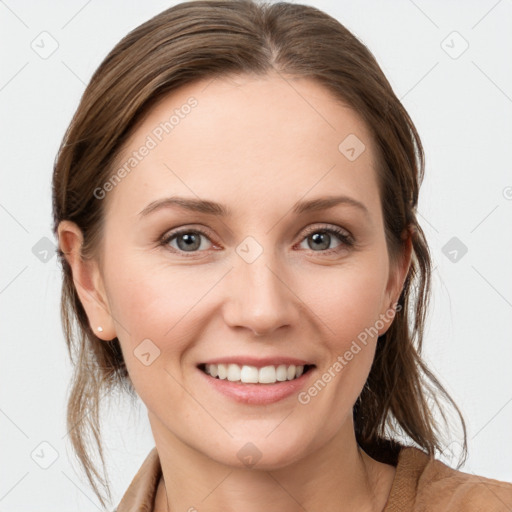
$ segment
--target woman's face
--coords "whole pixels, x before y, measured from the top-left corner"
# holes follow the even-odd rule
[[[119,339],[133,385],[147,407],[156,443],[178,444],[216,461],[239,467],[259,458],[259,467],[279,467],[303,458],[337,436],[352,431],[352,407],[364,385],[372,363],[378,336],[388,329],[405,272],[395,282],[387,251],[375,165],[375,154],[369,131],[354,111],[339,104],[321,85],[307,79],[284,79],[277,75],[213,79],[185,86],[160,102],[144,119],[117,160],[118,180],[96,192],[107,203],[100,275],[115,334]],[[237,361],[247,377],[274,376],[272,366],[286,365],[276,375],[287,379],[295,374],[288,362],[315,365],[297,380],[274,383],[229,383],[206,375],[199,365]],[[347,198],[323,208],[318,199]],[[239,380],[236,366],[227,367],[231,379]],[[196,207],[184,207],[169,200],[179,198]]]

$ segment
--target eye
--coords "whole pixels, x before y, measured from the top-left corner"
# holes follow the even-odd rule
[[[313,252],[332,253],[338,252],[344,249],[350,248],[354,245],[354,241],[349,233],[337,227],[321,227],[323,228],[313,227],[307,231],[302,243],[307,242],[308,247],[306,248],[313,250]],[[332,241],[332,235],[334,235],[341,243],[334,248],[329,248]]]
[[[325,254],[336,253],[353,246],[354,241],[351,235],[347,232],[337,227],[314,227],[307,230],[302,242],[300,243],[308,242],[306,248],[315,252],[320,252]],[[204,238],[212,245],[208,232],[198,229],[187,228],[172,232],[164,236],[159,244],[176,252],[188,256],[192,256],[208,249],[203,243]],[[330,246],[333,240],[333,236],[338,239],[339,243],[336,247],[332,248]]]
[[[161,244],[165,246],[170,246],[175,252],[193,253],[197,252],[201,249],[205,250],[204,244],[202,244],[202,236],[208,240],[209,240],[208,234],[201,230],[183,229],[171,233],[162,239]],[[171,244],[176,241],[176,246]]]

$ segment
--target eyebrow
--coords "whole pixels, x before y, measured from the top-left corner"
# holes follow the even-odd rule
[[[173,196],[153,201],[144,208],[138,215],[144,217],[155,211],[167,208],[178,207],[189,211],[224,217],[232,216],[232,211],[226,206],[216,202],[208,200]],[[293,213],[299,215],[304,213],[329,209],[341,204],[357,208],[369,218],[370,216],[368,209],[364,204],[357,200],[348,196],[343,195],[335,196],[323,197],[305,201],[300,201],[295,204],[292,209]]]

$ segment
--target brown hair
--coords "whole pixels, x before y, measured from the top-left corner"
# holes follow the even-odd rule
[[[378,178],[388,250],[394,264],[402,253],[404,232],[411,236],[413,247],[412,262],[398,302],[401,308],[387,332],[380,338],[367,382],[353,409],[356,438],[361,447],[375,458],[395,463],[399,437],[409,439],[433,457],[436,450],[442,451],[442,433],[434,417],[434,404],[447,424],[440,397],[450,403],[457,412],[463,428],[463,460],[467,457],[466,427],[459,409],[421,358],[423,332],[430,294],[431,262],[427,241],[416,217],[419,188],[424,174],[424,153],[417,131],[370,51],[338,21],[314,7],[289,3],[259,4],[249,0],[201,0],[179,4],[150,19],[126,35],[107,56],[93,75],[61,144],[54,168],[53,185],[54,233],[62,220],[74,221],[83,232],[82,258],[86,259],[98,254],[105,203],[94,196],[94,190],[106,182],[113,173],[114,161],[142,118],[157,101],[181,86],[203,78],[248,73],[262,76],[271,71],[314,79],[355,110],[365,121],[373,136],[378,160]],[[109,486],[94,467],[88,449],[88,437],[94,438],[106,475],[100,432],[99,400],[116,389],[123,389],[134,399],[136,395],[125,366],[118,338],[106,343],[94,335],[74,286],[70,266],[59,248],[63,274],[61,313],[70,358],[75,365],[73,382],[68,401],[67,422],[73,447],[100,502],[106,504],[94,479],[110,494]]]

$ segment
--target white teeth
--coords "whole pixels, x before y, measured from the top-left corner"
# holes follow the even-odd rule
[[[241,376],[241,371],[239,366],[234,364],[229,364],[227,368],[227,380],[232,381],[239,381]]]
[[[259,369],[259,382],[262,383],[275,383],[276,381],[276,374],[275,367],[271,366],[267,366]]]
[[[283,381],[287,380],[287,368],[285,365],[281,365],[277,367],[276,373],[276,377],[278,381]]]
[[[210,365],[210,375],[213,377],[217,377],[218,373],[218,365]]]
[[[217,366],[218,374],[219,379],[226,379],[227,375],[227,369],[226,365],[220,364],[218,365],[208,365],[211,366]],[[214,371],[210,374],[213,376]]]
[[[296,375],[296,366],[294,365],[290,365],[287,369],[287,378],[288,380],[292,380]]]
[[[240,378],[236,380],[240,380],[245,383],[259,383],[259,372],[256,367],[248,366],[243,365],[239,373]],[[231,365],[241,368],[237,365]]]
[[[292,380],[301,376],[304,370],[304,366],[287,365],[267,366],[258,369],[257,367],[246,365],[240,366],[236,364],[206,364],[205,369],[206,373],[213,377],[218,377],[220,379],[226,379],[233,382],[270,384],[280,381]]]

